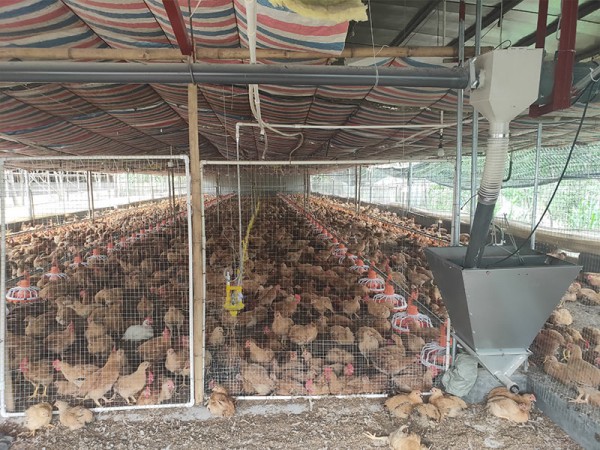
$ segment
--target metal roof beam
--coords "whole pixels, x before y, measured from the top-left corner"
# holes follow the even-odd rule
[[[575,58],[577,62],[584,60],[588,58],[591,58],[595,56],[600,55],[600,46],[593,46],[587,48],[580,52],[577,52]]]
[[[430,0],[418,10],[411,20],[398,34],[390,43],[389,46],[397,46],[404,42],[429,16],[437,7],[441,2],[443,0]]]
[[[577,18],[579,20],[591,14],[600,9],[600,0],[593,0],[580,5],[579,5],[578,9]],[[536,31],[535,31],[522,38],[512,45],[515,47],[528,47],[536,42]],[[560,22],[560,18],[558,18],[546,26],[546,36],[556,32],[558,28]]]
[[[487,27],[504,16],[508,12],[520,4],[524,0],[505,0],[500,2],[494,7],[490,13],[483,17],[481,27],[483,29]],[[465,32],[465,42],[466,42],[475,36],[476,28],[476,23],[467,28]],[[456,46],[458,43],[458,38],[454,38],[447,46]]]

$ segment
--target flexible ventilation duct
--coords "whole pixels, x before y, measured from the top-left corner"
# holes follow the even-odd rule
[[[478,202],[471,230],[471,235],[464,262],[464,268],[476,268],[481,260],[497,200],[500,192],[509,148],[509,123],[513,119],[537,99],[538,95],[543,49],[512,48],[511,49],[497,50],[483,55],[474,60],[475,68],[479,73],[479,86],[471,91],[470,104],[489,121],[490,134],[487,145],[486,159],[478,196]]]

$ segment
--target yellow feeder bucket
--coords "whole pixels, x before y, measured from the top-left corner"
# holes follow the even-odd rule
[[[242,286],[238,285],[230,285],[229,282],[226,286],[226,299],[224,307],[233,317],[236,317],[239,311],[243,309],[245,305],[242,300]]]

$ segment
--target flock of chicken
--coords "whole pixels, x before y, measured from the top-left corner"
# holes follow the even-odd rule
[[[388,398],[386,406],[398,419],[413,416],[436,422],[460,413],[466,406],[462,400],[444,394],[435,387],[439,369],[421,364],[420,351],[426,343],[438,340],[441,328],[408,321],[408,329],[399,334],[392,327],[395,303],[373,301],[375,292],[359,280],[367,275],[355,269],[362,261],[388,275],[432,319],[448,317],[443,301],[427,266],[423,250],[429,246],[446,245],[447,232],[437,224],[424,229],[409,219],[371,207],[366,214],[353,213],[335,200],[313,197],[302,206],[302,198],[272,197],[261,202],[248,235],[247,258],[240,264],[236,201],[223,200],[218,211],[206,210],[206,387],[213,392],[207,406],[216,415],[229,417],[236,411],[231,395],[312,395],[411,392]],[[7,317],[6,347],[16,403],[24,409],[40,396],[92,400],[97,406],[114,402],[142,405],[159,403],[177,396],[185,397],[185,382],[190,373],[188,330],[189,279],[187,225],[182,215],[174,214],[168,201],[116,212],[91,222],[75,223],[8,237],[7,276],[26,277],[40,288],[40,302],[10,307]],[[533,360],[550,376],[579,391],[574,401],[600,405],[600,329],[591,327],[575,330],[567,309],[559,306],[532,345]],[[492,390],[486,403],[489,413],[519,423],[528,419],[534,397]],[[570,287],[562,300],[600,305],[600,276],[588,273]],[[226,277],[234,283],[237,275],[242,280],[244,309],[236,315],[223,308]],[[79,424],[89,416],[58,401],[55,406]],[[314,225],[320,222],[347,246],[346,251],[338,254],[335,240],[323,238],[323,229]],[[52,405],[43,402],[38,411],[42,417]],[[412,438],[401,429],[395,438]],[[245,208],[245,224],[253,208]],[[432,394],[423,402],[424,390]]]
[[[188,332],[189,296],[187,221],[165,201],[115,212],[90,222],[80,222],[9,237],[8,258],[12,274],[28,277],[31,285],[40,287],[38,299],[21,298],[8,307],[6,338],[7,361],[12,377],[14,408],[22,410],[40,396],[58,398],[91,400],[98,406],[113,402],[119,403],[156,404],[173,397],[178,384],[183,385],[190,372]]]
[[[320,238],[306,218],[280,198],[262,200],[249,237],[248,258],[243,267],[244,310],[235,316],[223,308],[225,272],[234,273],[239,241],[227,219],[237,215],[235,202],[221,204],[219,221],[213,212],[207,216],[207,346],[206,379],[223,387],[233,395],[313,395],[379,393],[391,390],[429,389],[439,371],[434,367],[425,367],[418,358],[425,342],[438,341],[439,327],[422,327],[410,321],[410,332],[400,335],[392,330],[391,319],[394,312],[393,304],[373,302],[373,291],[357,282],[363,276],[350,268],[356,263],[350,258],[341,259],[332,254],[332,242]],[[344,230],[340,237],[349,243],[349,251],[388,272],[390,278],[402,286],[415,288],[412,298],[426,304],[440,315],[445,315],[439,292],[431,283],[432,275],[424,266],[423,248],[436,242],[418,232],[414,223],[411,231],[394,228],[384,229],[377,223],[332,213],[322,221],[336,230]],[[321,200],[314,200],[314,214],[329,210]],[[389,257],[381,250],[394,247]]]
[[[576,328],[569,310],[565,307],[565,303],[577,302],[590,306],[600,306],[600,273],[584,273],[568,289],[562,298],[561,303],[549,318],[544,329],[538,335],[531,346],[532,354],[531,361],[539,366],[549,375],[570,388],[576,389],[579,395],[571,401],[579,403],[588,403],[595,406],[600,406],[600,337],[600,328],[591,326]],[[323,198],[311,202],[311,211],[329,223],[337,223],[337,230],[353,229],[347,224],[347,207],[337,201]],[[380,223],[396,223],[410,230],[412,224],[410,220],[397,217],[392,213],[371,208],[367,213],[374,218],[373,225]],[[409,239],[429,245],[435,244],[432,240],[419,234],[412,234]],[[431,300],[421,289],[420,300],[429,305]],[[440,231],[436,224],[428,230],[429,235],[437,235]],[[438,313],[442,306],[441,301],[437,309],[436,304],[431,308]],[[346,240],[351,238],[352,232],[345,234]],[[418,280],[408,278],[412,284],[417,284]],[[466,241],[469,237],[461,236],[461,241]],[[422,256],[416,263],[424,263]],[[409,267],[406,271],[410,278],[411,271]],[[403,282],[402,277],[397,277],[398,281]],[[346,214],[336,214],[336,210]],[[560,253],[553,256],[564,257]],[[382,259],[378,254],[376,259]],[[436,294],[433,298],[439,298]]]

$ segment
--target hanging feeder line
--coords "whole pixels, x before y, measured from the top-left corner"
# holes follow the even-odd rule
[[[451,338],[445,322],[418,301],[414,295],[411,295],[407,304],[404,296],[394,293],[394,286],[403,291],[388,275],[383,293],[377,294],[373,297],[373,301],[387,301],[387,296],[393,301],[397,301],[398,305],[391,320],[392,327],[396,333],[401,334],[409,330],[397,330],[395,325],[402,315],[408,320],[415,320],[428,327],[432,327],[433,325],[430,317],[425,314],[419,313],[418,308],[412,303],[416,301],[419,305],[433,316],[440,324],[440,333],[439,344],[435,342],[425,345],[422,350],[420,356],[420,360],[426,367],[433,366],[441,370],[448,370],[450,363],[450,346]],[[301,214],[313,224],[318,230],[322,230],[330,235],[332,241],[340,242],[337,236],[325,228],[321,222],[316,219],[314,215],[292,200],[285,197],[279,194],[284,203]],[[384,272],[369,264],[369,270],[384,276]],[[443,365],[436,365],[438,356],[443,352]],[[436,359],[432,364],[427,357],[432,357]],[[423,362],[424,359],[427,363]]]
[[[423,309],[429,316],[435,318],[438,323],[442,323],[443,321],[439,316],[432,311],[425,305],[417,299],[413,301],[419,305],[419,308]],[[387,277],[387,275],[384,271],[373,265],[370,262],[367,258],[361,258],[367,266],[372,267],[374,271],[383,277]],[[406,299],[408,293],[405,290],[405,289],[394,281],[390,279],[389,282],[394,288],[396,292],[401,292]],[[346,210],[338,206],[338,210],[348,213],[350,210]],[[331,206],[335,208],[335,204]],[[354,214],[353,212],[350,214]]]
[[[365,221],[373,223],[382,224],[385,226],[393,227],[416,234],[419,234],[428,238],[439,241],[440,243],[445,245],[449,245],[450,240],[427,232],[422,230],[416,230],[406,226],[389,221],[385,219],[381,219],[366,213],[362,212],[358,212],[358,213],[351,209],[340,205],[335,204],[331,204],[331,207],[345,213],[353,215],[361,215]]]
[[[248,247],[250,235],[254,225],[255,220],[260,210],[260,201],[257,201],[256,206],[248,224],[244,238],[242,242],[242,250],[240,258],[240,267],[237,276],[234,280],[235,284],[231,285],[231,277],[229,273],[225,274],[226,282],[226,298],[223,307],[234,317],[236,317],[239,311],[243,309],[245,306],[243,302],[243,274],[245,262],[248,260]]]

